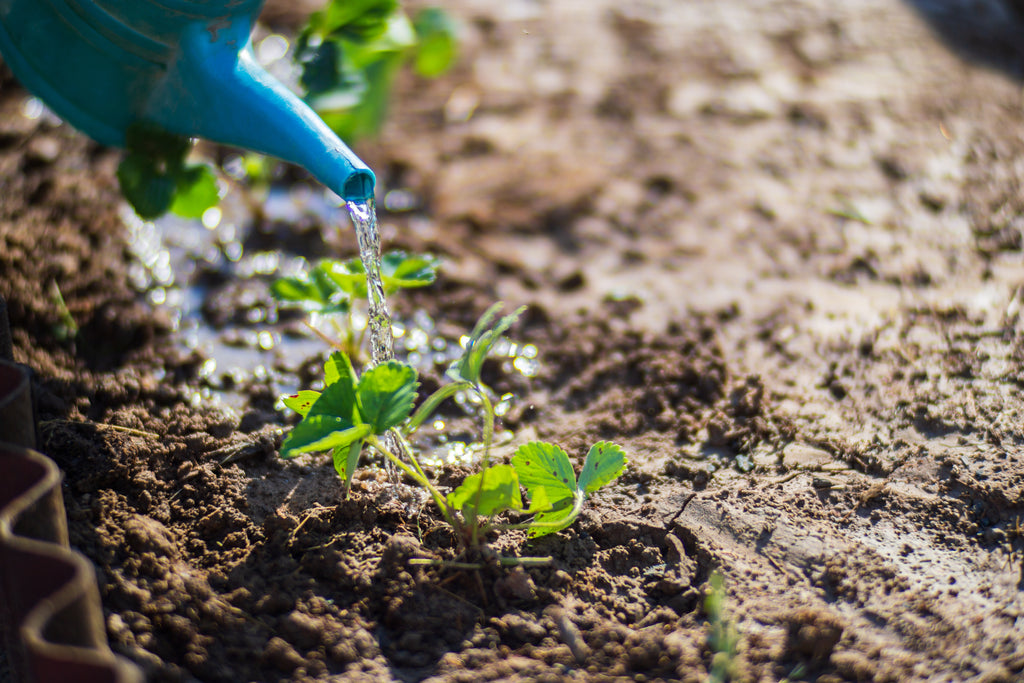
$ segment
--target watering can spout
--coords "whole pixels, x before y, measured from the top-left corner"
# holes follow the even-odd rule
[[[309,107],[259,65],[246,45],[250,26],[243,18],[230,25],[216,28],[201,24],[190,25],[182,37],[180,56],[171,65],[160,87],[149,97],[144,117],[172,133],[202,138],[267,154],[303,167],[327,187],[347,201],[365,201],[373,196],[375,180],[372,172]]]
[[[248,34],[264,0],[0,0],[0,52],[19,80],[64,119],[103,144],[124,146],[126,132],[134,123],[153,124],[178,135],[203,138],[268,154],[303,167],[346,201],[365,201],[373,196],[375,180],[373,174],[307,105],[261,68],[252,55]]]

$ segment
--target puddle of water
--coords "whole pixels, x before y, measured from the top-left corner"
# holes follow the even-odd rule
[[[207,212],[200,221],[169,215],[152,222],[141,220],[125,205],[121,217],[130,235],[130,247],[136,260],[130,270],[131,282],[154,306],[167,311],[181,346],[204,357],[198,373],[203,385],[192,398],[193,403],[216,402],[240,412],[248,409],[246,385],[265,384],[277,395],[291,394],[303,384],[298,373],[307,362],[319,366],[330,350],[324,341],[304,328],[301,319],[280,309],[269,293],[269,283],[277,277],[299,275],[309,267],[305,258],[281,249],[247,252],[244,246],[254,220],[243,199],[229,192],[217,209]],[[367,316],[355,311],[350,320],[314,314],[309,322],[328,337],[335,336],[334,323],[353,324],[357,333],[370,324],[373,362],[396,356],[421,371],[447,366],[462,355],[468,337],[453,341],[439,335],[435,321],[422,309],[407,319],[390,321],[382,285],[372,286],[375,298]],[[288,190],[272,189],[260,209],[267,220],[294,225],[311,217],[322,226],[344,225],[346,208],[338,196],[299,184]],[[441,429],[421,428],[417,443],[425,453],[424,464],[471,463],[480,460],[479,444],[450,441]],[[502,360],[502,371],[532,377],[539,371],[538,347],[502,339],[495,346],[492,354]],[[366,223],[359,241],[367,272],[379,272],[379,233],[370,204],[355,208],[354,223]],[[510,393],[494,398],[497,417],[507,414],[517,398]],[[465,393],[454,398],[467,415],[477,415],[478,408]]]

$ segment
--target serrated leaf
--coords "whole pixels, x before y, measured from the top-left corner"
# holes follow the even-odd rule
[[[219,201],[219,190],[216,176],[212,168],[204,164],[199,164],[183,168],[173,174],[175,185],[175,195],[169,210],[182,217],[196,219],[202,217],[206,210],[217,205]]]
[[[579,477],[578,488],[588,495],[620,476],[624,470],[628,461],[624,452],[617,444],[601,441],[592,446],[586,458]]]
[[[325,386],[330,386],[344,379],[345,383],[352,388],[353,392],[356,390],[357,380],[355,371],[348,356],[344,352],[336,351],[330,355],[325,363],[324,370],[324,376]]]
[[[346,446],[369,436],[370,430],[367,425],[353,426],[340,418],[330,415],[308,415],[297,425],[292,430],[282,445],[279,456],[287,459],[303,453],[328,450]]]
[[[532,501],[538,488],[546,489],[545,495],[549,501],[557,502],[574,496],[577,490],[575,475],[567,454],[558,446],[544,442],[533,442],[520,445],[511,460],[521,483],[527,490],[527,495]]]
[[[361,439],[346,446],[338,446],[334,448],[332,453],[334,466],[337,472],[344,482],[343,486],[346,497],[349,493],[353,476],[357,466],[363,443]]]
[[[489,516],[505,510],[521,510],[523,506],[516,472],[511,466],[502,464],[493,466],[484,471],[467,477],[460,486],[448,495],[447,499],[449,504],[456,509],[472,516]]]
[[[305,417],[309,412],[312,406],[319,397],[321,392],[310,390],[303,390],[295,394],[281,398],[284,405],[299,414],[300,416]]]
[[[359,416],[356,389],[351,379],[342,375],[334,382],[326,385],[324,390],[311,407],[307,417],[318,415],[328,415],[344,420],[349,427],[364,422]]]
[[[416,396],[418,384],[416,371],[410,366],[396,361],[389,361],[365,371],[358,383],[359,413],[363,421],[371,426],[375,434],[380,434],[404,421],[411,413]]]

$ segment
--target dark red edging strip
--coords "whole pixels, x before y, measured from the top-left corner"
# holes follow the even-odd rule
[[[9,334],[3,302],[0,297],[0,353],[9,357],[0,359],[0,626],[15,681],[30,683],[140,683],[143,679],[140,668],[113,654],[107,644],[102,609],[93,569],[84,557],[68,548],[68,532],[60,486],[61,475],[54,461],[35,451],[35,424],[28,371],[10,360]]]

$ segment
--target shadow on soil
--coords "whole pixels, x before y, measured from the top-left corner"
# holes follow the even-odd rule
[[[918,12],[945,43],[963,58],[1000,70],[1018,80],[1024,80],[1024,0],[902,0]]]

